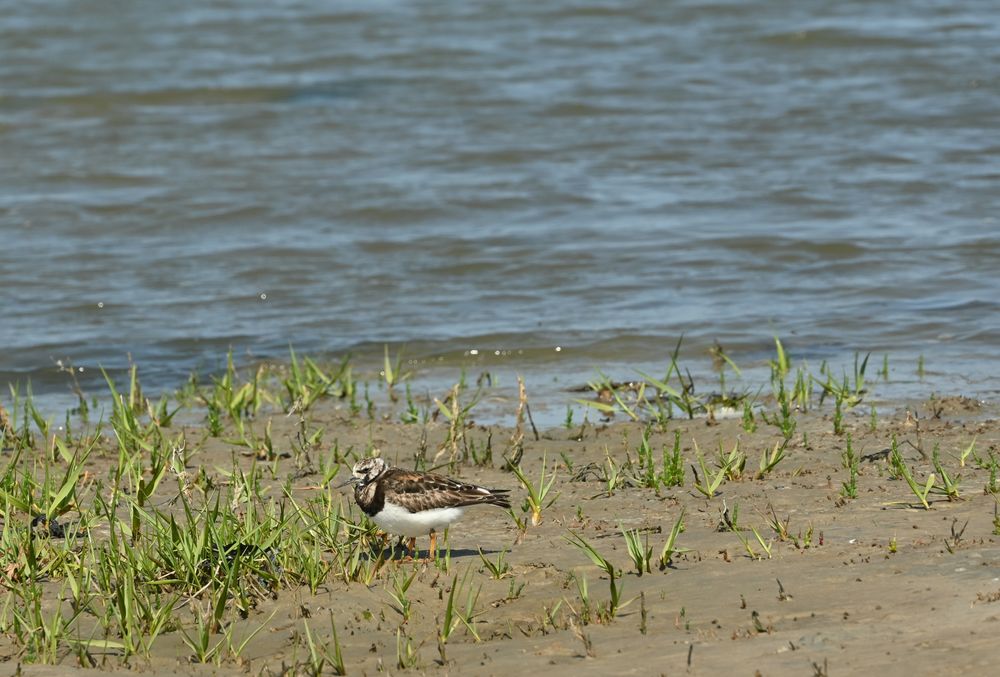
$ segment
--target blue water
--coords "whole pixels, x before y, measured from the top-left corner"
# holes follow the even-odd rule
[[[718,340],[739,365],[763,367],[779,334],[795,358],[850,366],[856,351],[890,355],[894,378],[880,388],[887,399],[940,391],[993,399],[1000,391],[1000,274],[1000,10],[993,2],[682,3],[545,1],[517,7],[481,2],[208,2],[185,8],[165,3],[88,3],[42,0],[12,4],[0,16],[0,382],[27,382],[54,406],[73,400],[58,362],[74,364],[85,391],[100,390],[99,365],[119,376],[132,357],[149,392],[177,387],[194,368],[206,374],[220,367],[230,346],[242,364],[287,356],[288,345],[322,357],[352,353],[376,370],[385,344],[404,351],[418,377],[437,388],[462,368],[527,374],[542,399],[564,407],[562,386],[592,378],[594,366],[623,379],[636,367],[661,369],[679,335],[694,372],[712,374],[708,348]],[[921,354],[928,372],[915,375]]]

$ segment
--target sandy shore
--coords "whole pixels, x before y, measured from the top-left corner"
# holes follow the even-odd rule
[[[917,674],[991,672],[996,658],[994,629],[1000,614],[1000,544],[988,463],[1000,439],[1000,422],[985,415],[974,401],[934,400],[875,422],[860,412],[846,416],[842,434],[834,434],[829,412],[800,414],[784,458],[766,474],[759,473],[759,457],[784,439],[777,427],[760,422],[752,433],[740,420],[673,420],[651,427],[635,422],[602,422],[525,434],[521,468],[535,482],[544,468],[556,477],[539,525],[520,530],[511,516],[496,508],[471,509],[448,536],[449,560],[385,563],[366,585],[329,571],[313,590],[286,571],[276,588],[256,599],[245,618],[227,610],[222,625],[234,638],[254,636],[240,652],[204,666],[195,663],[179,629],[191,630],[201,598],[189,595],[174,609],[174,622],[154,641],[148,655],[122,659],[118,652],[91,652],[81,669],[79,652],[61,648],[55,665],[35,665],[8,629],[0,643],[0,672],[42,675],[94,670],[176,671],[203,674],[330,674],[336,661],[317,662],[309,640],[332,656],[338,644],[347,675],[405,672],[496,675],[539,670],[552,675],[609,674]],[[194,449],[185,472],[214,478],[216,487],[227,487],[228,467],[268,467],[260,496],[272,503],[314,500],[325,491],[351,520],[362,521],[348,494],[331,490],[318,469],[336,453],[356,458],[372,452],[408,468],[420,449],[430,458],[446,442],[447,422],[412,424],[374,420],[319,406],[308,413],[308,426],[324,428],[322,443],[308,460],[288,454],[302,423],[279,412],[247,424],[261,436],[269,423],[272,452],[268,459],[191,427],[182,431]],[[518,519],[528,519],[521,505],[525,492],[500,458],[513,430],[471,425],[464,430],[466,448],[493,450],[492,462],[479,465],[469,461],[438,469],[475,483],[512,489]],[[638,452],[644,433],[657,465],[680,439],[684,486],[647,488],[638,481]],[[887,458],[892,438],[916,482],[923,487],[938,447],[940,464],[957,484],[957,497],[931,491],[927,510]],[[697,450],[713,475],[721,448],[727,454],[737,445],[747,458],[742,473],[733,468],[710,499],[694,488]],[[578,535],[613,564],[621,601],[612,618],[608,610],[611,579],[568,539]],[[629,556],[622,530],[636,530],[652,552],[651,570],[640,575]],[[111,444],[89,458],[87,471],[96,477],[107,474],[115,459]],[[661,570],[656,560],[683,510],[683,524],[670,565]],[[65,582],[54,573],[43,582],[48,606],[66,592]],[[447,642],[440,641],[449,595],[466,618],[454,619]],[[843,457],[849,435],[856,458],[856,497],[846,496],[852,475]],[[177,483],[163,482],[150,505],[177,493]],[[403,603],[392,595],[412,575]],[[589,604],[581,598],[580,580],[586,579]],[[499,569],[491,573],[478,549]],[[107,527],[92,519],[95,534]]]

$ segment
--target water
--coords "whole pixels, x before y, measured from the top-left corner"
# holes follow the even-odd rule
[[[908,396],[935,389],[988,398],[1000,394],[1000,275],[1000,9],[990,0],[813,3],[593,2],[550,0],[517,6],[482,2],[205,2],[195,4],[37,0],[10,4],[0,15],[0,382],[31,380],[36,394],[57,403],[69,393],[57,360],[76,364],[86,390],[99,388],[98,364],[118,374],[133,356],[148,390],[176,387],[192,369],[216,370],[231,345],[242,362],[283,357],[290,343],[302,352],[380,360],[383,343],[402,347],[426,379],[452,380],[458,366],[521,374],[553,391],[592,376],[594,366],[627,378],[635,367],[661,369],[679,334],[694,368],[712,372],[706,351],[716,339],[743,366],[764,365],[778,333],[797,358],[850,365],[855,352],[889,353],[894,374],[887,395]],[[926,379],[915,378],[918,355],[926,357]]]

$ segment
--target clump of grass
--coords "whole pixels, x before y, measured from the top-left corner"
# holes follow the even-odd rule
[[[532,482],[525,474],[520,465],[513,465],[509,467],[522,486],[527,492],[522,510],[526,513],[530,512],[531,526],[537,526],[541,523],[543,511],[552,505],[558,497],[558,493],[550,497],[551,490],[556,478],[556,472],[554,468],[546,480],[546,459],[543,454],[540,477],[536,483]]]
[[[659,570],[663,571],[671,565],[673,556],[680,552],[686,552],[686,549],[680,549],[676,546],[676,542],[679,535],[684,529],[684,518],[685,512],[683,507],[673,525],[663,548],[658,559]]]
[[[757,431],[757,425],[753,410],[753,404],[749,401],[744,401],[742,413],[742,426],[745,431],[752,434]]]
[[[772,531],[774,531],[776,537],[782,542],[790,540],[797,545],[795,537],[791,535],[789,528],[790,519],[790,515],[786,515],[785,521],[779,519],[774,509],[773,505],[769,504],[767,507],[770,513],[769,517],[765,516]]]
[[[961,500],[959,489],[959,485],[960,477],[952,477],[943,466],[940,458],[939,445],[935,444],[932,453],[932,463],[938,476],[941,480],[941,485],[934,488],[934,491],[943,495],[950,501],[954,501]]]
[[[588,387],[595,394],[596,399],[577,399],[576,403],[595,409],[609,417],[621,412],[634,422],[647,418],[661,422],[673,417],[675,409],[690,419],[696,415],[707,411],[706,401],[695,394],[694,382],[689,372],[685,375],[678,362],[683,337],[681,335],[670,357],[670,363],[663,378],[657,378],[641,371],[636,371],[643,380],[636,382],[616,383],[599,371],[597,380],[588,383]],[[736,367],[726,356],[731,367]],[[672,385],[673,380],[677,380],[677,386]]]
[[[8,464],[4,474],[4,481],[0,483],[0,499],[7,505],[4,515],[12,515],[10,508],[19,510],[37,524],[51,531],[59,518],[77,506],[77,498],[82,488],[81,480],[87,459],[96,447],[99,438],[95,436],[87,447],[71,453],[63,444],[58,446],[61,459],[67,466],[58,481],[51,473],[53,467],[47,462],[43,467],[43,476],[40,483],[31,472],[18,476],[17,467],[22,451],[15,451]]]
[[[958,518],[953,518],[950,530],[951,537],[943,540],[947,551],[951,554],[954,554],[963,539],[964,533],[968,525],[968,519],[961,528],[957,528]]]
[[[401,670],[406,670],[412,668],[418,667],[420,659],[419,650],[419,646],[414,646],[412,639],[403,629],[403,625],[397,628],[397,660],[396,667]]]
[[[474,439],[470,439],[468,444],[469,458],[473,465],[480,467],[492,467],[493,461],[492,431],[487,431],[486,441],[481,441],[477,444]]]
[[[323,673],[324,668],[329,667],[333,675],[346,675],[347,673],[340,644],[333,612],[330,611],[330,622],[332,637],[332,647],[319,642],[314,638],[307,621],[303,620],[303,628],[309,652],[308,666],[310,674],[319,675]]]
[[[686,379],[678,361],[683,340],[683,334],[678,340],[670,356],[670,363],[663,378],[658,380],[642,372],[638,372],[645,380],[644,384],[654,388],[657,395],[649,409],[657,419],[673,418],[673,409],[676,408],[689,419],[693,419],[696,414],[707,410],[705,400],[695,394],[694,382],[688,371]],[[675,377],[680,390],[671,386],[670,382]],[[736,366],[730,361],[731,366]]]
[[[729,461],[724,459],[714,474],[709,471],[702,455],[695,440],[696,458],[705,479],[703,483],[698,474],[697,470],[692,464],[691,468],[694,475],[694,488],[700,493],[709,499],[713,498],[717,493],[719,488],[730,473]]]
[[[662,448],[662,469],[658,478],[662,487],[683,487],[684,479],[683,458],[681,454],[681,445],[680,440],[681,434],[679,430],[675,430],[674,441],[671,452],[668,454],[666,445]]]
[[[823,390],[821,398],[828,395],[834,397],[843,407],[852,408],[861,403],[867,391],[866,382],[866,372],[870,354],[866,354],[864,358],[860,358],[860,354],[856,352],[854,356],[854,362],[853,373],[849,376],[845,371],[840,382],[834,377],[831,369],[826,371],[826,380],[820,383]]]
[[[580,611],[578,612],[568,603],[575,616],[586,625],[593,621],[596,614],[595,605],[591,602],[588,583],[586,576],[582,574],[574,573],[571,576],[577,587],[577,592],[580,602]]]
[[[626,544],[627,552],[634,565],[637,575],[641,577],[645,573],[651,573],[651,565],[653,549],[649,545],[648,540],[648,532],[644,533],[645,539],[638,529],[627,530],[620,526]]]
[[[720,392],[724,396],[727,391],[725,376],[725,371],[727,366],[731,369],[738,378],[742,376],[741,370],[729,356],[721,344],[717,341],[715,341],[709,351],[713,359],[713,366],[719,373],[719,382]]]
[[[395,611],[400,614],[402,624],[409,621],[412,610],[412,603],[407,593],[416,576],[417,571],[413,570],[408,578],[397,573],[394,573],[391,578],[392,584],[392,589],[387,591],[389,595],[395,603]]]
[[[463,625],[476,642],[482,641],[473,624],[475,617],[480,614],[476,610],[481,589],[481,585],[474,589],[470,585],[467,589],[469,575],[471,571],[471,566],[462,578],[461,583],[457,574],[453,578],[445,608],[444,616],[438,638],[439,649],[442,653],[442,659],[446,659],[442,649],[459,625]],[[464,596],[464,602],[463,606],[458,605]]]
[[[463,375],[462,379],[453,386],[449,394],[443,401],[435,398],[434,402],[438,413],[444,416],[448,423],[447,437],[435,456],[435,462],[447,453],[449,463],[454,464],[460,457],[459,451],[463,451],[466,458],[468,457],[468,446],[466,433],[473,408],[479,404],[484,396],[481,384],[466,403],[461,403],[461,396],[466,388]]]
[[[261,366],[255,371],[251,380],[238,384],[239,378],[235,367],[232,349],[227,354],[226,368],[221,376],[212,378],[214,386],[211,392],[202,394],[203,401],[210,410],[227,413],[233,422],[241,422],[245,419],[254,417],[264,403],[264,393],[260,386],[265,367]]]
[[[17,384],[7,384],[12,401],[11,414],[0,404],[0,448],[11,448],[16,452],[33,446],[33,442],[30,429],[27,424],[27,416],[22,426],[18,424],[18,413],[20,409],[20,392]]]
[[[790,403],[795,410],[802,412],[808,411],[812,405],[813,375],[800,366],[796,372],[796,379],[789,395]]]
[[[776,442],[773,448],[769,451],[766,449],[762,451],[755,478],[759,480],[764,478],[775,469],[780,462],[785,458],[788,441],[787,439],[782,442]]]
[[[756,560],[764,558],[753,549],[748,538],[744,535],[743,530],[738,526],[735,517],[731,519],[723,519],[727,524],[729,530],[737,536],[744,548],[750,558]],[[749,528],[768,559],[770,560],[773,543],[765,540],[756,527],[752,526]],[[738,506],[734,506],[734,515],[738,513]]]
[[[832,418],[833,426],[833,431],[835,435],[841,435],[844,433],[843,420],[843,411],[842,407],[844,399],[839,395],[838,395],[835,401],[835,410]]]
[[[610,597],[607,604],[598,611],[598,619],[604,622],[609,622],[614,619],[618,611],[624,606],[622,602],[622,586],[620,582],[621,572],[615,568],[613,564],[602,555],[588,542],[580,536],[571,531],[565,538],[570,543],[580,549],[594,564],[608,575]],[[583,595],[586,593],[586,584],[584,579]]]
[[[410,377],[411,373],[403,369],[403,350],[396,351],[394,358],[390,359],[389,350],[388,345],[384,345],[384,354],[383,367],[381,374],[386,385],[391,400],[395,402],[398,397],[395,392],[396,386]]]
[[[984,488],[984,493],[996,496],[1000,491],[1000,485],[997,480],[998,474],[998,464],[991,451],[989,457],[988,469],[989,471],[989,478]]]
[[[791,399],[785,388],[783,379],[775,382],[777,385],[774,395],[778,406],[778,411],[769,416],[766,412],[761,411],[761,417],[764,422],[779,428],[785,440],[790,440],[794,435],[797,425],[797,421],[793,413],[794,407]]]
[[[339,399],[354,398],[356,391],[356,384],[352,376],[350,357],[345,357],[334,370],[324,370],[313,360],[307,356],[299,360],[293,348],[289,347],[290,357],[288,375],[280,379],[281,384],[284,389],[286,397],[283,402],[283,407],[288,414],[308,411],[315,402],[325,397],[334,397]]]
[[[601,479],[604,485],[604,491],[597,495],[604,495],[611,498],[619,488],[625,486],[627,479],[627,471],[631,469],[631,460],[627,460],[625,464],[619,465],[611,456],[607,448],[605,448],[606,457],[605,462],[600,470],[601,474]]]
[[[732,481],[738,481],[742,479],[747,459],[746,454],[740,449],[740,440],[736,439],[733,447],[729,452],[725,452],[720,440],[717,458],[717,466],[725,469],[726,478]]]
[[[790,360],[779,337],[774,337],[776,357],[770,361],[772,379],[783,380],[790,370]]]
[[[643,429],[642,438],[636,450],[636,455],[638,462],[638,470],[633,474],[638,485],[650,489],[654,489],[658,494],[661,490],[684,485],[684,459],[681,455],[681,445],[680,430],[674,430],[674,443],[672,447],[663,444],[659,466],[653,458],[653,449],[650,439],[653,424],[651,423]],[[612,466],[615,471],[614,482],[609,477],[608,484],[609,496],[624,480],[621,471],[608,456],[609,476]]]
[[[599,378],[595,381],[588,383],[588,387],[594,392],[597,398],[592,400],[577,399],[576,402],[590,408],[596,409],[607,416],[613,416],[619,411],[625,414],[633,421],[639,421],[641,412],[640,404],[645,402],[645,383],[639,385],[636,391],[635,404],[629,403],[621,393],[622,387],[615,384],[602,372],[598,371]]]
[[[650,443],[651,425],[647,425],[642,431],[640,443],[636,450],[640,472],[639,476],[644,487],[657,489],[660,484],[655,462],[653,460],[653,451]]]
[[[930,492],[935,483],[935,476],[933,473],[929,474],[924,485],[921,487],[915,480],[911,471],[900,453],[894,436],[892,440],[892,444],[890,456],[890,463],[895,473],[898,477],[902,477],[925,510],[929,510],[930,506],[927,499]]]
[[[854,499],[858,497],[857,481],[860,459],[853,449],[852,440],[849,434],[846,440],[846,448],[842,455],[842,465],[849,473],[849,477],[848,481],[842,483],[841,496],[845,498]]]
[[[417,406],[413,397],[410,384],[406,382],[405,387],[405,393],[406,409],[400,415],[400,421],[407,424],[415,424],[419,422],[426,423],[429,418],[429,413],[426,407],[421,411]]]
[[[489,573],[492,578],[496,580],[501,580],[506,577],[512,576],[510,564],[506,560],[507,549],[503,549],[498,554],[496,561],[493,561],[486,557],[481,548],[478,548],[478,552],[484,567]]]
[[[971,456],[975,459],[977,458],[976,451],[976,444],[977,438],[974,436],[969,445],[960,453],[959,462],[960,467],[965,467],[967,459]]]

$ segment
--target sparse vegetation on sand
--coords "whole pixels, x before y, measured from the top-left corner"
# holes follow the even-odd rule
[[[531,419],[529,378],[507,405],[517,424],[507,429],[476,424],[478,406],[491,395],[492,379],[457,374],[453,388],[420,397],[419,377],[395,350],[370,375],[347,358],[330,362],[290,353],[287,364],[239,366],[230,355],[225,370],[207,381],[192,377],[178,393],[146,397],[140,364],[120,383],[108,377],[106,393],[79,393],[80,405],[58,423],[37,409],[28,384],[12,384],[0,410],[0,588],[0,660],[11,666],[197,672],[203,663],[219,674],[369,674],[404,671],[479,674],[532,669],[567,675],[585,665],[596,673],[653,672],[800,674],[821,670],[847,674],[890,666],[895,671],[981,670],[995,661],[992,634],[984,631],[997,614],[996,562],[1000,561],[997,466],[1000,423],[988,407],[964,398],[933,397],[922,403],[869,403],[868,356],[860,354],[849,371],[796,363],[777,339],[768,382],[742,392],[726,390],[742,370],[719,346],[713,352],[719,382],[699,385],[682,366],[679,341],[661,374],[621,383],[601,374],[585,394],[566,392],[566,424],[539,432]],[[512,511],[471,511],[445,535],[443,550],[410,560],[395,537],[378,532],[347,494],[332,489],[358,459],[375,454],[404,467],[443,473],[512,492]],[[877,376],[889,379],[887,355]]]

